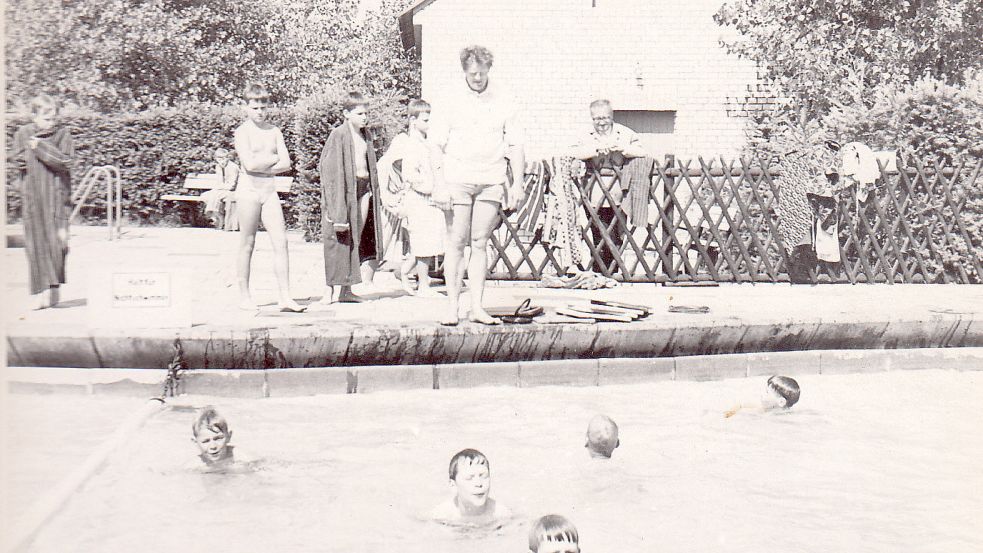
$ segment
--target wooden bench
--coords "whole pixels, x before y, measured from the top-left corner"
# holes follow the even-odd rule
[[[189,191],[195,190],[204,191],[225,187],[216,173],[194,173],[186,176],[184,188]],[[225,216],[222,227],[226,230],[239,230],[235,216],[235,197],[233,193],[225,199]],[[169,201],[189,202],[192,206],[197,203],[206,201],[200,195],[184,194],[165,194],[159,199]],[[290,177],[276,176],[274,182],[275,190],[279,193],[289,192],[294,180]],[[192,219],[194,219],[196,212],[192,212]]]

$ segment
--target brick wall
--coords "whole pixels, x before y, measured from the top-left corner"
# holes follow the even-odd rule
[[[727,54],[717,43],[723,32],[711,19],[721,0],[596,0],[597,8],[588,0],[437,0],[415,16],[415,23],[422,25],[423,95],[429,99],[439,98],[441,91],[462,79],[458,56],[460,49],[469,44],[483,44],[496,55],[491,78],[511,90],[519,104],[521,121],[528,135],[527,151],[536,158],[558,153],[590,128],[588,105],[593,98],[608,97],[616,109],[675,110],[677,114],[674,134],[645,137],[657,157],[670,152],[682,157],[732,155],[743,145],[743,119],[727,115],[727,99],[744,95],[755,79],[754,67]]]

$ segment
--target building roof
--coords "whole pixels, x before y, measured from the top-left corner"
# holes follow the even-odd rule
[[[401,40],[404,49],[407,50],[414,48],[420,53],[422,27],[413,23],[413,19],[416,14],[437,0],[420,0],[403,11],[399,16],[398,21]]]

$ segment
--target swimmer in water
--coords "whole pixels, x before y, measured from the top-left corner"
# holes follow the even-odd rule
[[[239,220],[241,239],[237,265],[241,309],[254,310],[259,308],[251,298],[249,287],[251,260],[255,245],[255,238],[259,222],[262,221],[271,239],[274,255],[274,267],[279,289],[278,308],[284,312],[301,312],[306,310],[292,299],[289,289],[289,265],[286,229],[282,208],[275,187],[275,175],[288,171],[292,165],[281,130],[265,121],[265,113],[268,107],[270,94],[265,86],[252,84],[247,86],[244,96],[246,120],[235,130],[234,139],[235,149],[242,166],[236,191],[237,211]]]
[[[561,515],[552,514],[541,517],[530,530],[529,537],[529,553],[580,553],[578,532],[572,523]]]
[[[228,466],[234,463],[234,446],[228,444],[232,435],[226,420],[213,406],[206,406],[200,410],[192,426],[193,434],[193,440],[200,450],[199,458],[207,467]]]
[[[611,457],[613,452],[620,445],[618,425],[610,418],[605,415],[597,415],[590,420],[587,431],[585,447],[587,448],[592,458],[602,458],[607,459]]]
[[[490,469],[488,460],[484,454],[474,449],[466,449],[454,454],[449,465],[449,483],[454,493],[453,497],[434,508],[430,515],[432,519],[442,522],[460,522],[476,524],[483,524],[505,519],[511,516],[511,511],[505,506],[490,497]]]
[[[725,412],[725,418],[731,417],[741,410],[747,410],[759,412],[764,412],[790,409],[800,398],[800,387],[796,380],[790,377],[777,375],[769,378],[766,385],[766,389],[761,399],[757,402],[739,405]]]

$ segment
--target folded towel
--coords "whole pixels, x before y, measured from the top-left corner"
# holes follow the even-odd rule
[[[634,226],[645,226],[648,221],[648,210],[650,197],[651,179],[655,159],[648,157],[631,159],[626,166],[623,175],[624,181],[621,187],[627,189],[628,193],[625,199],[629,223]]]

